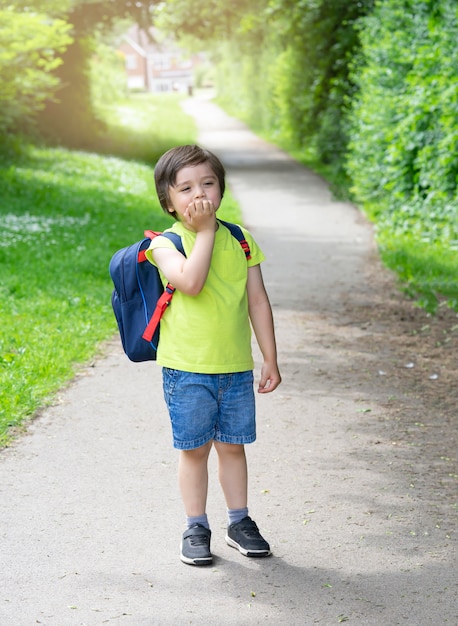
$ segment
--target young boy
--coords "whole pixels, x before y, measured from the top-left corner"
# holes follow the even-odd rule
[[[177,220],[170,230],[181,235],[186,257],[181,254],[167,238],[159,236],[152,241],[146,257],[159,268],[164,283],[169,282],[176,288],[173,300],[162,320],[157,360],[163,368],[164,395],[171,419],[174,447],[180,450],[178,478],[186,515],[187,527],[181,541],[181,561],[194,565],[209,565],[212,561],[210,546],[211,531],[206,513],[208,478],[207,462],[211,448],[215,447],[218,458],[218,473],[228,509],[227,543],[250,558],[270,555],[270,546],[261,535],[255,522],[247,515],[247,468],[244,445],[256,439],[250,320],[263,356],[258,393],[270,393],[280,384],[272,312],[263,282],[260,266],[265,257],[247,230],[243,230],[251,252],[251,259],[247,258],[240,244],[215,217],[225,190],[225,170],[218,158],[210,152],[197,146],[186,145],[172,149],[161,157],[155,168],[156,187],[161,206]]]

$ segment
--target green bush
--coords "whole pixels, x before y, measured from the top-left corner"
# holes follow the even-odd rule
[[[458,299],[458,264],[456,251],[458,247],[458,72],[458,9],[454,0],[392,0],[388,2],[377,2],[373,14],[361,21],[361,53],[354,61],[352,78],[360,89],[349,118],[350,137],[347,166],[355,199],[376,223],[382,255],[388,266],[396,270],[410,293],[418,297],[428,309],[434,310],[443,298],[456,308]]]
[[[431,241],[453,241],[458,239],[458,224],[456,218],[458,163],[458,25],[458,10],[453,0],[424,1],[412,0],[394,0],[377,3],[374,14],[363,19],[361,33],[362,51],[353,71],[353,77],[360,90],[352,108],[351,131],[347,169],[353,183],[352,190],[357,201],[367,207],[371,215],[394,227],[408,232],[414,229],[420,238]]]

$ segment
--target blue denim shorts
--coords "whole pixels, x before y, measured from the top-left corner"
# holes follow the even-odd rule
[[[226,374],[208,374],[192,373],[163,367],[163,383],[164,395],[172,424],[173,444],[175,448],[183,450],[195,449],[212,440],[234,444],[247,444],[256,440],[255,403],[252,371]]]

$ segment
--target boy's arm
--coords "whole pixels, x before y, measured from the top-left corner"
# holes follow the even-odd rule
[[[179,251],[168,248],[157,248],[153,250],[153,258],[168,281],[178,290],[189,295],[198,295],[205,284],[210,266],[215,238],[216,226],[215,212],[211,203],[206,201],[199,203],[192,203],[193,207],[189,214],[185,216],[185,221],[196,233],[196,239],[192,250],[188,257],[184,257]]]
[[[258,390],[259,393],[266,393],[271,392],[278,387],[281,382],[281,376],[278,368],[277,359],[277,354],[272,311],[263,280],[260,265],[256,265],[248,268],[248,278],[247,285],[249,314],[255,335],[263,357],[263,362]]]

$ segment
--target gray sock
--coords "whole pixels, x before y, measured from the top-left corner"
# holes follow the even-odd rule
[[[204,528],[210,529],[210,528],[207,515],[206,513],[200,516],[192,517],[190,517],[186,516],[186,524],[188,529],[192,526],[196,524],[201,524],[199,525],[206,527]]]
[[[229,525],[240,522],[243,519],[248,516],[248,509],[246,506],[245,508],[237,509],[228,509],[227,511],[228,521],[228,525]]]

